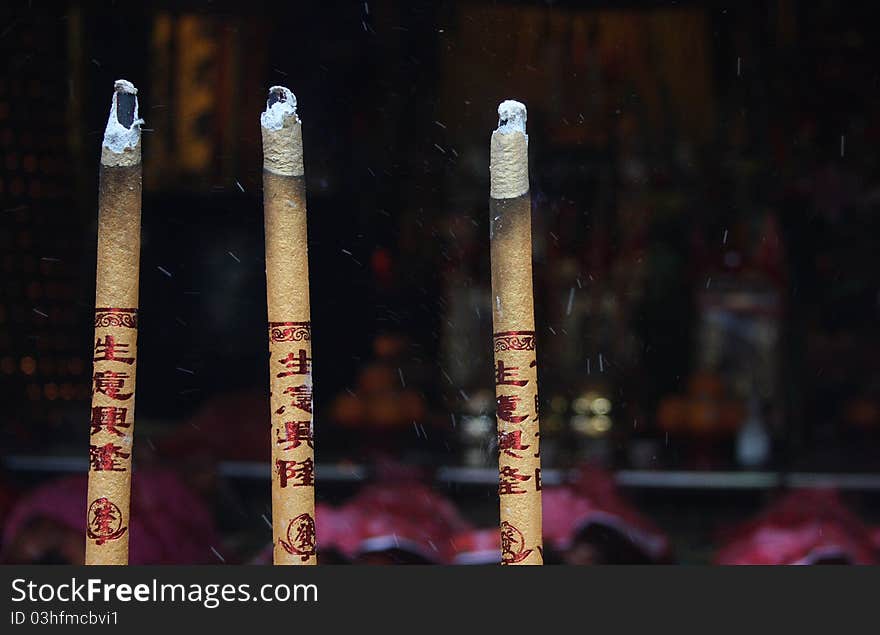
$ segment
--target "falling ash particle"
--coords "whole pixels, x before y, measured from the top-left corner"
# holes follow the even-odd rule
[[[573,286],[570,290],[566,311],[566,316],[570,315],[572,310],[575,290]]]
[[[223,563],[227,562],[226,561],[220,553],[212,546],[210,546],[211,551],[212,551],[217,558]]]
[[[157,269],[166,276],[170,278],[173,277],[172,273],[166,269],[158,265]]]

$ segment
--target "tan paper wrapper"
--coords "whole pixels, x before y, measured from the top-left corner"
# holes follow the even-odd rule
[[[91,415],[85,565],[124,565],[128,563],[131,463],[134,427],[141,208],[141,164],[125,167],[100,166],[96,295],[93,393]]]
[[[303,176],[284,176],[264,170],[264,197],[267,293],[270,359],[272,476],[273,558],[275,565],[316,565],[312,385],[312,366],[305,185]]]
[[[491,274],[493,298],[493,333],[499,454],[499,488],[502,552],[502,564],[543,565],[541,484],[539,446],[539,427],[532,266],[530,198],[527,193],[516,198],[490,199]]]

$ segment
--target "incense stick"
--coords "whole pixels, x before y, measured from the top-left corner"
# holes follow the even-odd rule
[[[120,80],[115,83],[111,109],[103,140],[100,167],[93,387],[90,432],[87,510],[87,534],[85,560],[86,565],[123,565],[128,563],[128,556],[131,462],[134,426],[142,175],[141,160],[140,127],[143,121],[138,118],[137,90],[129,81]]]
[[[306,200],[302,149],[302,128],[296,109],[296,98],[286,87],[276,86],[270,88],[266,111],[261,116],[264,161],[263,169],[267,291],[270,360],[273,540],[273,560],[275,565],[309,565],[317,563],[315,544],[315,524],[311,330],[308,273]]]
[[[519,102],[505,101],[498,106],[499,126],[492,134],[490,146],[490,215],[491,279],[493,298],[493,331],[499,460],[499,486],[502,564],[541,565],[543,561],[537,374],[532,276],[531,218],[528,167],[528,138],[526,132],[526,107]]]

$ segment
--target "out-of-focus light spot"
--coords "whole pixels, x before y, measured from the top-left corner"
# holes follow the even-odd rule
[[[58,386],[54,383],[47,383],[44,387],[44,391],[45,397],[49,400],[54,400],[58,398],[59,394]]]
[[[28,356],[21,359],[20,364],[20,368],[22,373],[26,375],[33,375],[36,370],[37,366],[36,362],[33,357]]]
[[[598,397],[593,401],[591,405],[591,409],[595,414],[600,415],[607,415],[611,411],[612,405],[609,399],[602,397]]]
[[[601,415],[590,418],[590,428],[592,432],[592,436],[600,436],[608,432],[612,426],[612,422],[610,418],[604,415]]]
[[[587,435],[588,433],[589,423],[590,417],[583,415],[576,415],[571,420],[571,426],[573,431],[582,435]]]
[[[580,415],[589,413],[591,410],[591,406],[593,401],[596,397],[595,393],[588,393],[578,397],[574,400],[572,405],[574,412]]]

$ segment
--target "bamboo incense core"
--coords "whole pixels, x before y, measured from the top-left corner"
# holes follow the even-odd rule
[[[532,279],[531,213],[528,171],[528,138],[526,132],[526,107],[517,101],[504,101],[499,106],[499,125],[492,135],[490,145],[490,215],[491,280],[493,299],[493,344],[495,368],[496,406],[499,459],[499,484],[501,543],[501,564],[506,565],[543,565],[540,451],[533,288]]]
[[[85,560],[86,565],[126,565],[128,556],[131,467],[134,427],[142,178],[140,132],[142,121],[138,117],[137,89],[129,82],[120,80],[115,83],[115,90],[102,146],[99,182],[99,203],[93,384],[89,449],[89,471],[87,505],[87,534]]]
[[[270,89],[266,110],[261,116],[264,162],[263,169],[270,385],[272,485],[273,560],[276,565],[316,565],[315,530],[312,363],[307,238],[306,198],[302,152],[302,133],[294,95],[287,88],[276,86]]]

